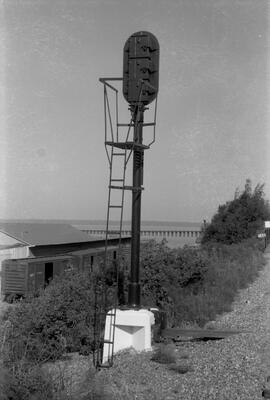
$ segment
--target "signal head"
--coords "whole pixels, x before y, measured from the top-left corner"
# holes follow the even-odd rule
[[[154,35],[145,31],[141,31],[131,35],[124,45],[123,70],[123,94],[128,103],[135,105],[141,103],[146,105],[152,102],[157,96],[158,90],[159,68],[159,43]]]

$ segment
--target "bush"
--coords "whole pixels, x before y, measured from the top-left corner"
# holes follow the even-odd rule
[[[177,282],[178,286],[183,287],[192,286],[193,290],[195,290],[202,285],[204,280],[205,274],[208,268],[207,263],[207,258],[205,254],[199,249],[186,246],[182,249],[174,250],[175,258],[175,263],[173,267],[175,272],[170,282],[173,286]]]
[[[69,351],[79,351],[85,354],[85,349],[89,350],[93,349],[93,327],[95,308],[95,295],[99,292],[98,302],[105,294],[107,305],[113,300],[114,294],[113,286],[114,281],[109,270],[107,289],[104,293],[102,281],[107,279],[107,275],[72,272],[55,278],[46,289],[40,292],[38,297],[31,296],[9,307],[3,317],[0,335],[2,372],[5,380],[0,381],[0,398],[4,400],[33,400],[38,399],[42,400],[63,399],[70,398],[65,389],[62,391],[54,387],[42,368],[42,364],[59,359],[65,353]],[[74,397],[82,399],[108,399],[107,395],[96,379],[83,388],[84,392]],[[99,302],[98,311],[103,307]]]
[[[4,319],[9,320],[11,327],[6,333],[5,358],[5,362],[11,363],[24,359],[28,362],[39,363],[58,359],[65,351],[80,351],[84,337],[90,338],[93,333],[92,323],[94,312],[94,284],[88,273],[74,273],[76,272],[57,278],[41,293],[39,297],[32,298],[28,298],[7,311]]]
[[[210,242],[216,242],[224,244],[240,243],[242,241],[256,236],[257,231],[264,228],[264,221],[270,219],[270,211],[269,202],[264,200],[264,185],[258,184],[252,192],[251,181],[246,179],[245,190],[241,193],[237,190],[235,193],[234,200],[230,201],[223,205],[219,206],[217,213],[213,217],[210,224],[204,230],[203,236],[201,242],[203,244]]]
[[[152,240],[142,245],[141,258],[141,270],[142,294],[144,302],[161,308],[170,303],[169,289],[170,276],[174,259],[172,252],[167,246],[164,239],[160,244]]]
[[[142,286],[143,300],[152,306],[157,306],[166,311],[169,326],[179,326],[186,322],[193,322],[201,326],[213,319],[219,314],[230,310],[231,304],[238,290],[244,287],[255,279],[261,267],[264,263],[263,255],[259,247],[258,241],[253,238],[238,244],[229,245],[218,243],[205,245],[197,249],[186,247],[182,249],[170,249],[166,246],[166,242],[159,243],[151,242],[146,245],[142,252]]]
[[[154,241],[150,241],[142,246],[141,261],[141,271],[142,295],[144,304],[148,304],[152,306],[156,306],[166,311],[167,315],[168,324],[173,325],[175,321],[175,293],[182,288],[189,287],[192,291],[197,292],[202,284],[207,267],[205,256],[199,249],[185,247],[182,249],[170,249],[167,245],[164,239],[160,244]]]

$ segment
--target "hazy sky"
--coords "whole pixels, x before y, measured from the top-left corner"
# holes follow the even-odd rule
[[[145,30],[152,32],[160,42],[160,74],[156,142],[145,154],[144,190],[142,200],[142,218],[146,220],[197,221],[211,218],[219,205],[232,198],[237,187],[243,188],[247,177],[255,184],[265,182],[266,195],[270,199],[270,177],[269,100],[268,96],[269,74],[269,41],[267,0],[73,0],[2,0],[0,7],[1,14],[0,29],[1,44],[0,49],[0,129],[0,218],[56,218],[105,219],[106,213],[108,174],[109,170],[104,147],[103,88],[98,79],[105,76],[121,77],[123,49],[126,40],[134,31]],[[130,210],[130,196],[126,196],[127,218]]]

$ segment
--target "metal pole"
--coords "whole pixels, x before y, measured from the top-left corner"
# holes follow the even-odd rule
[[[128,306],[132,308],[140,308],[140,278],[139,274],[140,264],[140,241],[141,219],[141,189],[143,182],[143,163],[144,153],[142,149],[137,149],[135,148],[133,152],[133,180],[132,203],[131,247],[131,265],[130,278],[128,290]],[[144,113],[144,108],[143,104],[141,104],[135,108],[133,113],[134,127],[134,144],[142,144],[142,136]]]

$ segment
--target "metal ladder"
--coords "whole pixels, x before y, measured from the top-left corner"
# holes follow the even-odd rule
[[[118,290],[119,266],[121,255],[121,247],[124,201],[124,195],[126,190],[132,191],[143,190],[143,188],[136,188],[132,186],[125,185],[127,164],[129,160],[130,155],[134,148],[141,151],[149,147],[144,145],[139,145],[133,142],[114,142],[106,141],[104,145],[112,147],[109,158],[110,171],[109,182],[109,189],[107,209],[106,234],[105,241],[104,271],[106,271],[109,262],[108,253],[108,244],[110,235],[115,235],[118,239],[118,250],[115,262],[116,270],[116,281],[113,305],[108,303],[106,296],[105,276],[100,288],[101,292],[95,302],[96,304],[99,302],[104,305],[102,309],[96,307],[96,323],[98,327],[96,334],[96,351],[94,363],[97,368],[110,368],[113,364],[115,331],[116,315],[116,311],[118,304]],[[121,177],[113,175],[113,162],[115,157],[119,157],[123,158],[123,173]],[[112,209],[118,209],[120,213],[118,230],[111,229],[110,225]],[[117,205],[112,200],[112,191],[120,191],[120,201]],[[109,332],[106,338],[103,338],[106,319],[109,320]],[[105,355],[106,362],[103,361]]]
[[[127,153],[131,145],[124,142],[110,142],[106,141],[105,144],[108,157],[110,170],[109,179],[109,188],[107,208],[106,230],[105,241],[104,264],[104,270],[105,272],[111,261],[108,256],[108,246],[110,236],[117,237],[118,241],[118,249],[115,261],[115,274],[116,278],[113,298],[113,302],[108,302],[106,282],[105,281],[105,275],[99,285],[99,293],[97,289],[95,302],[96,304],[95,311],[95,347],[96,349],[94,363],[97,368],[110,368],[113,364],[116,313],[118,303],[118,290],[119,266],[121,255],[121,247],[124,201],[124,196],[125,190],[132,190],[132,186],[125,186],[127,162],[129,158]],[[111,215],[113,210],[119,210],[119,224],[118,229],[112,229],[110,225],[111,221]],[[113,166],[115,158],[123,159],[122,176],[115,175]],[[109,321],[109,332],[104,340],[104,331],[106,320]],[[112,200],[112,193],[117,191],[119,195],[118,203]],[[109,153],[107,146],[112,149]]]

